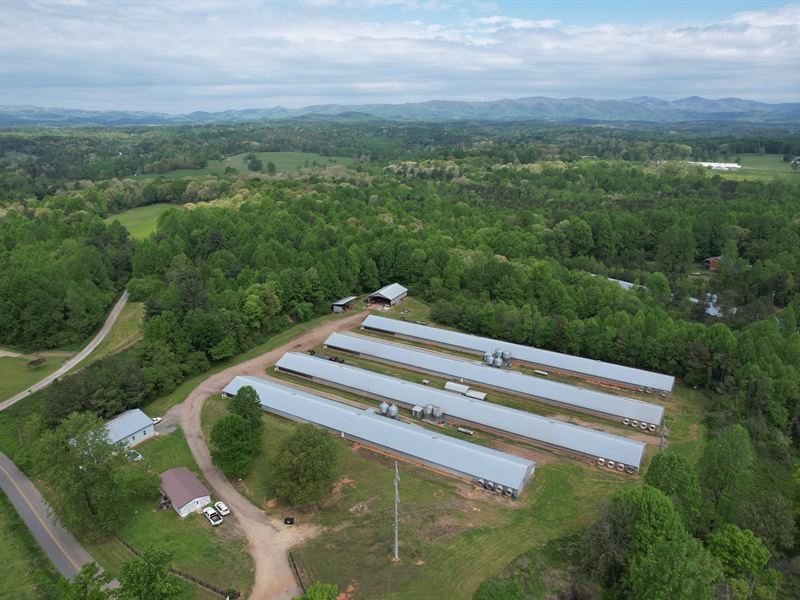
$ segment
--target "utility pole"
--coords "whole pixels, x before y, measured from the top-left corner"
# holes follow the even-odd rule
[[[398,540],[398,530],[399,508],[400,501],[398,485],[399,483],[399,473],[398,464],[396,461],[395,466],[395,476],[394,480],[395,496],[394,526],[394,561],[399,561]]]

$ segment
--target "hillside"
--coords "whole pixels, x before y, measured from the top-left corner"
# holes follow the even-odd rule
[[[200,111],[173,115],[163,113],[132,111],[92,111],[64,108],[45,108],[34,106],[0,106],[0,126],[58,125],[62,126],[91,125],[120,126],[124,125],[195,124],[219,122],[267,121],[309,116],[366,120],[373,118],[402,121],[446,122],[451,121],[510,121],[533,120],[558,121],[598,121],[672,123],[699,121],[731,121],[757,123],[797,123],[800,119],[800,103],[771,104],[734,98],[713,100],[695,96],[672,101],[647,96],[620,100],[582,98],[578,97],[562,99],[543,97],[533,97],[487,101],[462,101],[436,100],[416,103],[347,105],[337,104],[316,105],[292,109],[283,107],[259,108],[213,112]]]

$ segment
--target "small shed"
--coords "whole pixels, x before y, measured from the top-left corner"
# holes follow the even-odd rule
[[[405,287],[397,283],[393,283],[374,292],[367,297],[370,304],[381,304],[389,306],[395,305],[402,301],[407,295],[408,291]]]
[[[444,385],[444,389],[453,392],[463,395],[469,391],[469,386],[454,382],[448,380]]]
[[[193,512],[198,511],[211,502],[210,492],[187,467],[176,467],[161,473],[161,492],[169,499],[170,503],[180,517],[184,518]]]
[[[132,409],[122,413],[107,423],[106,426],[108,433],[109,442],[113,444],[122,443],[126,448],[134,446],[152,437],[155,434],[153,420],[139,409]]]
[[[332,312],[339,313],[347,311],[353,309],[352,305],[353,301],[357,299],[357,296],[349,296],[332,303]]]
[[[720,268],[720,264],[723,256],[716,256],[714,257],[710,257],[704,260],[704,266],[710,270],[714,272],[718,272]]]

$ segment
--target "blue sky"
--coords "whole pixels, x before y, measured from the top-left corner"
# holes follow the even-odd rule
[[[616,98],[647,95],[673,99],[695,94],[713,98],[734,96],[765,101],[800,101],[800,3],[763,1],[674,2],[637,1],[510,2],[437,0],[323,0],[273,1],[173,0],[169,2],[66,0],[5,1],[0,12],[0,104],[177,112],[334,103],[394,103],[441,99],[484,100],[530,96]]]

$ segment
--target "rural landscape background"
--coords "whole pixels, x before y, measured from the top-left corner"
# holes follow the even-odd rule
[[[732,3],[606,5],[526,3],[238,3],[236,15],[217,3],[87,3],[21,2],[10,4],[0,37],[0,525],[0,598],[117,599],[304,598],[308,600],[409,599],[772,599],[800,597],[800,82],[796,69],[800,4],[736,2]],[[278,414],[252,390],[220,394],[235,377],[247,375],[362,409],[381,411],[379,398],[274,367],[285,353],[298,352],[439,390],[455,378],[347,352],[325,343],[334,332],[355,334],[476,362],[483,357],[362,328],[369,314],[446,329],[674,376],[671,392],[511,360],[498,368],[572,386],[563,403],[477,384],[489,403],[643,443],[642,463],[622,473],[597,457],[449,417],[421,420],[401,403],[397,420],[437,436],[535,462],[534,475],[515,499],[492,492],[474,478]],[[230,512],[217,527],[200,513],[180,518],[164,493],[161,474],[185,466]],[[665,418],[650,429],[569,402],[587,390],[662,406]],[[132,409],[145,413],[150,434],[134,446],[110,443],[107,422]],[[388,300],[377,292],[396,282],[406,291]]]

